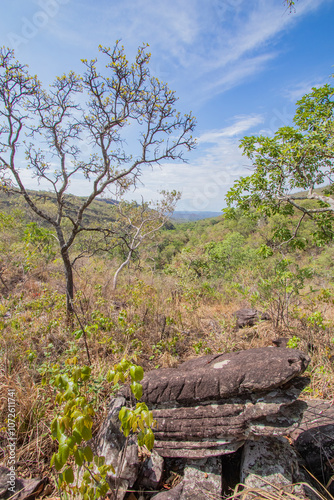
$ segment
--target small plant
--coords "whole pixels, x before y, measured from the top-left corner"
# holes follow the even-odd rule
[[[91,368],[87,366],[80,367],[76,364],[78,359],[74,356],[66,361],[66,371],[59,371],[54,379],[50,379],[57,390],[56,402],[59,406],[59,414],[53,420],[51,424],[52,438],[58,442],[58,451],[52,455],[51,463],[59,473],[59,487],[70,494],[79,495],[85,500],[97,499],[105,496],[109,488],[108,479],[108,472],[115,472],[113,465],[105,463],[105,458],[94,455],[91,448],[87,443],[92,437],[93,420],[96,413],[93,399],[89,400],[87,396],[90,392],[87,384],[94,385],[91,375]],[[145,403],[138,402],[134,408],[123,407],[119,413],[122,433],[127,437],[132,432],[138,432],[138,444],[152,450],[154,443],[154,436],[152,428],[155,424],[152,413],[147,407]],[[124,383],[130,378],[130,391],[138,401],[142,395],[142,387],[140,383],[144,374],[143,369],[124,359],[107,372],[107,380],[117,388],[120,382]],[[80,485],[78,479],[81,468],[84,469]],[[77,472],[77,477],[75,481],[75,468]]]
[[[306,280],[312,277],[312,271],[308,268],[300,268],[296,264],[293,269],[291,261],[287,259],[282,259],[276,263],[274,275],[268,278],[260,278],[257,285],[257,289],[252,296],[252,305],[259,304],[269,309],[274,322],[274,326],[277,327],[281,324],[288,324],[290,308],[300,295],[301,290],[305,287]]]
[[[314,328],[324,330],[326,329],[326,325],[324,324],[324,320],[325,321],[321,312],[317,311],[307,317],[307,322]]]
[[[193,344],[193,347],[196,353],[196,354],[200,354],[202,352],[205,354],[210,354],[212,351],[212,349],[208,347],[207,346],[205,341],[201,340],[200,339],[197,343]]]
[[[301,341],[300,337],[294,336],[287,342],[287,347],[289,348],[296,349],[298,348]]]

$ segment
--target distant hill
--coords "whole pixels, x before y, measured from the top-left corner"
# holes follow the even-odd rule
[[[171,219],[176,222],[180,222],[195,221],[204,219],[217,217],[222,215],[222,212],[200,211],[174,211],[174,212]]]
[[[113,218],[113,207],[120,202],[110,198],[97,198],[89,208],[85,214],[84,223],[93,222],[98,222],[107,221]],[[15,194],[8,194],[0,191],[0,211],[10,211],[17,208],[23,210],[29,220],[33,220],[42,225],[45,223],[28,208],[22,196]],[[175,211],[171,218],[173,222],[194,222],[199,220],[221,216],[222,212],[200,211]],[[41,203],[42,203],[45,210],[45,204],[50,204],[50,212],[52,212],[52,206],[55,207],[55,197],[54,193],[43,191],[38,191],[28,190],[29,194]],[[78,208],[80,204],[85,198],[69,194],[66,197],[66,203],[67,211],[74,213]]]

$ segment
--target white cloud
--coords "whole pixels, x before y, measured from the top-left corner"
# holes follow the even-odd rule
[[[311,92],[312,88],[317,88],[327,83],[323,80],[317,79],[315,80],[311,80],[303,81],[291,86],[291,87],[285,90],[284,94],[290,101],[295,102],[306,94]]]
[[[162,74],[163,78],[173,84],[174,79],[183,80],[187,86],[189,94],[197,97],[204,89],[210,89],[216,93],[222,92],[242,82],[245,78],[262,71],[271,60],[277,56],[278,52],[271,44],[288,28],[299,21],[303,15],[320,6],[326,0],[305,0],[299,4],[296,14],[289,15],[277,0],[259,0],[252,2],[244,0],[229,1],[211,0],[205,3],[201,0],[171,0],[167,3],[163,0],[125,0],[120,3],[108,3],[90,4],[87,0],[79,3],[73,2],[68,3],[47,27],[54,37],[86,51],[90,51],[100,43],[112,45],[116,38],[121,38],[128,52],[134,54],[137,46],[143,42],[149,42],[152,50],[152,67]],[[75,27],[72,19],[76,20]]]
[[[230,126],[217,130],[208,131],[199,136],[197,140],[199,145],[196,158],[191,158],[189,163],[169,164],[162,165],[160,169],[155,169],[144,172],[141,179],[145,187],[140,187],[138,191],[128,196],[139,200],[142,193],[148,199],[154,197],[154,192],[160,189],[177,189],[182,191],[182,198],[178,205],[178,209],[189,210],[207,210],[220,211],[224,205],[224,196],[236,179],[249,173],[250,164],[242,155],[239,145],[239,139],[246,131],[262,123],[264,119],[262,115],[252,115],[250,116],[238,116],[234,118],[234,123]]]
[[[230,137],[237,136],[258,125],[263,123],[264,119],[262,115],[253,115],[249,116],[238,116],[234,118],[236,122],[232,125],[217,131],[207,131],[197,138],[198,143],[219,143],[220,139],[226,137]]]

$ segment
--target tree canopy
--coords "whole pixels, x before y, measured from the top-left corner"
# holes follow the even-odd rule
[[[84,72],[81,77],[72,71],[57,78],[49,89],[45,89],[37,78],[29,74],[27,66],[16,60],[11,49],[2,48],[0,52],[0,188],[22,195],[32,210],[42,219],[52,226],[57,236],[66,274],[68,306],[70,311],[73,298],[73,261],[69,252],[77,235],[84,231],[107,231],[102,227],[87,227],[84,223],[84,213],[94,200],[111,187],[119,195],[134,186],[143,168],[149,168],[163,161],[183,159],[184,150],[191,150],[196,144],[191,134],[196,123],[191,114],[181,115],[175,108],[177,98],[165,83],[151,76],[148,67],[150,56],[145,45],[139,48],[134,61],[131,65],[125,55],[123,48],[117,41],[114,48],[98,47],[106,63],[101,66],[97,59],[83,60]],[[26,188],[22,170],[27,167],[38,184],[42,181],[56,197],[56,207],[54,211],[47,210],[43,204],[43,197],[33,197]],[[73,210],[68,194],[70,185],[78,178],[90,180],[91,192],[83,200],[79,208]],[[129,145],[129,126],[137,138],[136,146]]]
[[[245,137],[241,142],[243,153],[252,161],[254,169],[252,174],[237,180],[227,195],[228,208],[226,214],[232,216],[234,207],[238,207],[245,212],[251,212],[269,216],[278,213],[290,217],[295,213],[299,213],[300,217],[293,232],[288,230],[280,237],[284,242],[293,241],[302,245],[298,237],[298,232],[304,219],[311,219],[317,227],[313,235],[318,245],[333,239],[334,203],[333,167],[334,153],[334,87],[328,84],[315,88],[299,100],[294,118],[294,126],[280,127],[273,136],[255,136]],[[304,200],[312,200],[311,203]]]

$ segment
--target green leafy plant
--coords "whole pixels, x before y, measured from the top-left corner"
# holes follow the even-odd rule
[[[289,320],[289,310],[294,301],[298,298],[300,291],[304,288],[306,280],[312,277],[312,272],[310,268],[301,268],[297,265],[293,266],[291,261],[287,259],[282,259],[276,263],[273,276],[266,278],[260,278],[257,284],[257,289],[252,296],[252,304],[260,303],[263,306],[269,309],[271,316],[276,327],[283,323],[287,324]]]
[[[113,465],[105,464],[105,458],[94,455],[92,449],[87,443],[92,437],[92,428],[96,411],[93,398],[88,399],[90,391],[88,385],[92,386],[91,368],[87,366],[81,367],[77,365],[77,359],[76,355],[66,361],[66,368],[61,371],[59,367],[55,367],[54,372],[59,372],[49,380],[57,390],[56,401],[59,410],[51,425],[52,438],[58,442],[58,451],[52,455],[51,463],[59,474],[59,487],[71,494],[80,495],[84,500],[101,498],[105,496],[109,488],[108,479],[108,472],[116,473]],[[121,424],[120,428],[126,438],[132,432],[138,432],[138,444],[152,450],[154,443],[154,436],[152,428],[155,424],[152,413],[143,402],[139,403],[130,408],[124,407],[120,410],[119,417]],[[137,401],[142,397],[142,387],[140,383],[144,374],[143,369],[124,358],[121,362],[108,371],[107,380],[117,388],[120,382],[124,384],[127,380],[131,382],[129,386],[131,392]],[[79,472],[83,467],[83,474],[79,485]],[[77,476],[75,481],[75,471],[77,471]]]
[[[287,342],[287,347],[290,348],[294,349],[298,349],[299,345],[301,341],[300,337],[294,336]]]
[[[81,494],[83,499],[96,499],[105,496],[109,488],[107,480],[107,473],[115,469],[110,465],[105,465],[103,457],[94,456],[91,448],[86,442],[92,438],[93,417],[96,413],[92,404],[87,398],[85,386],[91,375],[91,368],[87,366],[80,367],[76,365],[76,357],[67,361],[71,368],[68,373],[60,373],[55,377],[54,385],[58,390],[56,401],[61,410],[61,414],[54,418],[51,424],[51,430],[52,438],[58,442],[58,451],[52,455],[51,463],[59,473],[59,485],[63,490],[75,494]],[[85,468],[81,484],[78,486],[78,476],[75,484],[73,461],[77,468],[78,473],[81,467]],[[95,463],[98,472],[92,472]]]
[[[200,340],[194,344],[193,345],[194,351],[195,349],[196,354],[200,354],[202,352],[205,354],[210,354],[212,351],[212,349],[207,346],[207,342],[202,340]]]

